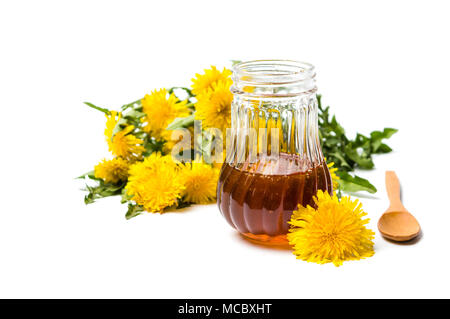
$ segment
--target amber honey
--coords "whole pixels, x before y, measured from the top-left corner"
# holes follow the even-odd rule
[[[280,154],[278,161],[268,161],[262,160],[256,163],[246,165],[242,168],[238,169],[228,164],[223,165],[218,187],[218,203],[220,211],[231,226],[235,228],[242,234],[251,239],[269,244],[285,244],[289,227],[288,222],[293,212],[299,204],[304,205],[314,205],[313,197],[319,189],[332,193],[332,183],[328,167],[325,162],[319,165],[304,168],[298,155],[288,154]]]
[[[332,192],[332,181],[320,147],[320,142],[314,66],[308,63],[285,60],[259,60],[239,63],[233,67],[233,84],[231,88],[233,99],[231,106],[231,129],[226,139],[227,145],[227,162],[222,167],[217,190],[218,205],[221,212],[230,225],[247,238],[260,243],[283,245],[287,244],[286,235],[289,229],[289,221],[293,211],[300,205],[314,205],[313,197],[320,190]]]

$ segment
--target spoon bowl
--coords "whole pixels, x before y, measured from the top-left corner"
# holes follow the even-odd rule
[[[383,236],[391,240],[401,242],[411,240],[420,234],[420,225],[414,216],[406,210],[401,201],[400,196],[400,184],[397,175],[392,171],[386,171],[386,185],[388,196],[390,200],[390,205],[386,212],[381,217],[378,222],[378,229]]]
[[[378,223],[378,228],[381,234],[385,237],[391,240],[396,241],[406,241],[410,240],[414,238],[418,235],[420,231],[420,227],[418,222],[413,215],[407,212],[387,212],[383,214]]]

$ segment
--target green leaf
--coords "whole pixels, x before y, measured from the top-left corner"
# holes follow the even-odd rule
[[[124,128],[129,125],[133,125],[134,127],[138,127],[142,124],[141,119],[146,116],[146,114],[137,109],[130,109],[127,113],[122,115],[122,117],[118,122],[113,131],[113,135],[120,131]],[[142,131],[139,133],[143,133]]]
[[[146,138],[144,144],[145,151],[143,154],[144,157],[146,157],[150,155],[154,152],[159,152],[163,153],[163,149],[165,142],[164,140],[156,140],[153,138]]]
[[[344,150],[346,155],[353,161],[358,164],[360,168],[368,169],[372,169],[374,166],[374,164],[371,158],[372,157],[368,157],[364,156],[364,153],[360,154],[358,152],[358,148],[355,148],[353,144],[351,143],[350,143],[346,145]]]
[[[354,141],[351,143],[353,144],[355,148],[360,148],[364,149],[367,153],[370,153],[371,147],[371,139],[359,133],[357,133],[357,134]]]
[[[123,204],[131,200],[133,196],[128,194],[126,189],[124,188],[123,187],[121,194],[122,195],[121,199],[121,203]]]
[[[175,120],[171,123],[168,125],[167,130],[174,130],[182,128],[187,128],[191,126],[193,126],[194,122],[195,116],[193,113],[192,115],[185,117],[179,118],[175,118]]]
[[[349,163],[345,157],[345,153],[342,153],[337,151],[335,152],[327,154],[326,152],[325,157],[326,157],[328,161],[333,162],[335,163],[337,168],[341,170],[345,170],[350,169],[348,170],[353,170],[352,166]]]
[[[88,186],[87,184],[85,189],[89,193],[85,196],[84,200],[86,204],[90,204],[94,202],[98,199],[106,197],[120,195],[122,191],[126,184],[126,182],[122,182],[116,185],[114,184],[104,184],[103,180],[97,179],[99,185],[95,186]]]
[[[143,99],[139,99],[135,101],[124,105],[121,107],[122,111],[124,111],[128,109],[129,108],[135,108],[135,106],[140,107],[141,105],[141,100]]]
[[[343,127],[338,123],[335,116],[333,115],[332,119],[330,123],[330,126],[334,133],[339,137],[345,135],[345,131]]]
[[[84,178],[88,177],[92,179],[98,179],[96,178],[95,177],[95,171],[94,170],[90,171],[75,178],[78,179],[86,179]]]
[[[100,107],[97,106],[89,102],[85,102],[83,103],[90,107],[97,110],[102,112],[108,115],[112,114],[111,113],[108,109]]]
[[[337,173],[340,179],[339,181],[339,185],[341,190],[347,192],[352,192],[366,191],[370,193],[376,193],[377,191],[376,187],[370,183],[367,179],[362,178],[356,175],[352,176],[346,172],[342,171],[338,171]]]
[[[380,131],[375,131],[371,132],[370,137],[371,142],[372,146],[372,152],[374,153],[378,153],[378,151],[382,143],[382,140],[385,139],[389,138],[398,131],[397,129],[389,128],[385,128],[382,132]],[[386,150],[386,148],[383,149]]]
[[[340,139],[336,137],[330,137],[326,139],[324,139],[324,144],[328,147],[339,147],[341,144],[341,139]]]
[[[133,109],[127,113],[122,117],[130,121],[136,122],[136,121],[141,119],[141,118],[145,117],[146,114],[145,113],[135,109]]]
[[[372,154],[378,154],[387,153],[393,150],[388,145],[383,143],[383,140],[392,136],[398,130],[391,128],[386,128],[382,131],[375,131],[370,133],[370,137],[357,132],[355,139],[351,139],[346,136],[344,127],[338,122],[336,117],[330,115],[330,106],[324,107],[322,104],[321,95],[317,95],[318,109],[319,135],[321,139],[322,151],[328,162],[334,162],[339,174],[344,176],[340,186],[340,190],[354,191],[363,190],[374,192],[376,191],[375,187],[366,180],[356,176],[354,177],[348,174],[356,169],[374,169],[374,164],[372,158]]]
[[[125,216],[127,220],[128,220],[141,214],[144,210],[145,209],[141,206],[136,204],[129,203],[127,212]]]
[[[391,148],[387,145],[383,143],[379,146],[379,147],[377,151],[378,154],[388,153],[392,151],[392,148]]]

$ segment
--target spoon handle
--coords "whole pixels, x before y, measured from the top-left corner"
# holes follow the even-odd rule
[[[386,171],[386,188],[389,200],[390,200],[390,205],[389,210],[397,210],[401,211],[405,210],[400,198],[400,185],[399,180],[395,172],[393,171]]]

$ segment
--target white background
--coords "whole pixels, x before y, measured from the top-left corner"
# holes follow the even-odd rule
[[[0,297],[147,297],[160,298],[229,297],[306,298],[327,297],[380,298],[403,297],[450,297],[449,254],[449,119],[450,32],[449,7],[445,1],[305,1],[270,1],[38,1],[2,1],[0,5],[0,99],[1,107]],[[370,227],[377,232],[374,257],[361,261],[347,262],[340,268],[297,261],[290,251],[263,248],[246,243],[223,219],[215,205],[195,207],[177,213],[147,214],[128,221],[124,217],[126,209],[116,197],[87,206],[83,203],[82,183],[73,179],[108,155],[103,136],[105,117],[83,105],[84,100],[113,109],[138,98],[156,88],[190,84],[193,74],[212,65],[224,66],[232,59],[286,58],[307,61],[316,65],[319,90],[350,135],[388,127],[398,128],[399,132],[388,143],[396,152],[375,158],[376,170],[361,173],[378,187],[379,193],[361,200],[371,219]],[[424,231],[421,240],[413,245],[396,245],[383,240],[376,229],[376,222],[388,205],[384,187],[385,169],[396,170],[401,180],[405,205],[419,220]]]

